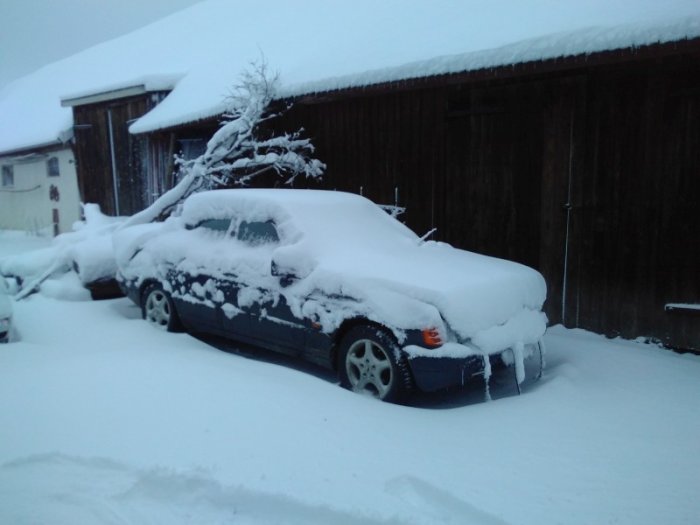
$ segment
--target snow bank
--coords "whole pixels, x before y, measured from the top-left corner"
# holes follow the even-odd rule
[[[138,468],[106,458],[87,458],[57,453],[48,453],[22,458],[0,465],[0,493],[13,503],[0,512],[0,516],[7,523],[23,524],[28,516],[32,516],[32,522],[62,525],[84,524],[153,523],[172,525],[190,523],[246,523],[250,524],[281,523],[288,525],[326,525],[336,523],[347,525],[383,525],[383,521],[375,520],[361,512],[345,512],[319,505],[311,505],[285,495],[247,489],[244,485],[228,486],[220,482],[206,469],[175,470],[166,468]]]
[[[593,334],[556,327],[546,335],[549,365],[544,379],[520,397],[498,395],[495,369],[491,387],[494,402],[484,404],[482,386],[418,400],[422,408],[389,405],[345,391],[313,367],[293,369],[284,358],[271,363],[234,352],[222,352],[190,336],[156,331],[140,319],[140,311],[125,299],[87,303],[58,301],[37,295],[16,304],[15,320],[23,338],[0,352],[0,522],[109,525],[127,523],[240,523],[262,525],[273,523],[431,525],[459,524],[582,525],[613,523],[620,525],[695,524],[700,511],[696,480],[700,471],[699,357],[674,354],[651,345],[611,340]]]
[[[268,0],[263,17],[257,4],[241,1],[209,0],[174,14],[148,26],[45,67],[4,87],[0,92],[0,153],[64,140],[72,127],[71,109],[60,106],[60,99],[137,85],[156,90],[173,87],[173,91],[159,106],[132,125],[131,132],[140,133],[216,115],[224,109],[222,101],[249,63],[264,54],[272,69],[279,71],[285,95],[364,85],[384,81],[577,54],[691,38],[700,36],[700,8],[695,0],[593,0],[575,3],[544,0],[495,0],[490,2],[439,0],[357,0],[350,2]]]

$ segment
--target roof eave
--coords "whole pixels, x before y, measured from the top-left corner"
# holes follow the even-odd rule
[[[3,151],[0,151],[0,157],[5,157],[23,155],[45,151],[59,149],[67,146],[67,142],[57,139],[54,141],[41,143],[12,149]]]
[[[612,65],[622,62],[638,61],[700,52],[700,37],[678,40],[635,47],[626,47],[590,53],[583,53],[552,58],[506,64],[490,67],[401,79],[364,85],[300,93],[284,98],[300,104],[317,104],[340,98],[378,94],[390,90],[404,90],[433,87],[437,85],[453,85],[484,80],[495,80],[543,74],[558,74],[593,67]]]
[[[504,79],[546,74],[565,74],[571,71],[616,64],[621,62],[638,61],[700,52],[700,37],[644,45],[624,47],[589,53],[582,53],[552,58],[506,64],[483,68],[400,79],[363,85],[314,91],[279,97],[280,100],[290,100],[300,104],[309,105],[327,102],[341,98],[349,98],[383,93],[390,90],[407,90],[459,84],[479,81]],[[159,133],[172,132],[194,126],[205,126],[216,121],[221,115],[214,115],[207,118],[202,118],[146,131],[140,133]]]
[[[140,84],[118,89],[94,93],[76,97],[64,98],[61,99],[61,107],[72,107],[98,103],[135,96],[143,95],[149,92],[145,84]]]

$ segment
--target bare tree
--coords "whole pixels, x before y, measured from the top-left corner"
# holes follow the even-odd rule
[[[266,63],[262,60],[252,64],[250,69],[244,72],[239,83],[228,99],[228,108],[222,119],[221,126],[207,143],[206,151],[196,159],[188,160],[179,158],[175,161],[179,167],[180,180],[173,188],[165,193],[146,209],[132,216],[124,223],[123,227],[153,221],[172,212],[176,206],[191,194],[204,190],[245,184],[258,175],[272,170],[290,182],[300,175],[310,178],[321,177],[326,166],[320,161],[312,157],[314,148],[309,139],[301,138],[303,130],[262,139],[262,125],[281,114],[270,109],[275,96],[278,77],[269,75]]]

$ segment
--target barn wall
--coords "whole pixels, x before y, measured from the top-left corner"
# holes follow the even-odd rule
[[[379,204],[397,204],[408,209],[401,219],[420,235],[436,227],[433,238],[466,249],[521,262],[542,271],[549,289],[545,309],[551,323],[584,328],[611,336],[650,337],[673,347],[700,350],[700,315],[697,311],[664,309],[668,303],[700,304],[700,124],[700,52],[697,45],[637,57],[605,55],[601,60],[576,61],[574,68],[558,64],[546,71],[531,65],[516,74],[512,72],[388,87],[380,90],[352,91],[301,100],[275,124],[276,130],[294,131],[302,126],[316,147],[316,156],[329,165],[322,182],[297,180],[293,186],[343,190],[363,194]],[[172,152],[179,150],[180,139],[207,138],[216,130],[216,123],[206,122],[150,137],[151,157],[170,178]],[[279,186],[281,180],[271,173],[252,182],[258,186]]]
[[[322,187],[363,193],[376,202],[407,206],[403,220],[419,234],[437,227],[435,238],[463,248],[522,262],[539,269],[547,278],[549,293],[546,309],[551,322],[627,337],[648,336],[677,347],[700,349],[700,316],[686,312],[665,312],[665,303],[700,303],[700,229],[698,199],[700,192],[700,57],[698,53],[605,66],[592,65],[567,72],[353,96],[311,104],[297,104],[277,126],[288,130],[303,126],[317,148],[317,156],[329,165]]]
[[[677,347],[700,349],[700,315],[687,311],[664,311],[667,303],[700,303],[700,146],[700,61],[697,56],[638,65],[633,67],[596,69],[587,75],[584,93],[577,100],[578,119],[575,125],[578,133],[574,164],[574,189],[572,201],[572,271],[565,323],[612,335],[628,337],[650,336]]]

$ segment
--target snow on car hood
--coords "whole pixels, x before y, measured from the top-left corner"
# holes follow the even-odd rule
[[[546,316],[540,312],[546,296],[546,283],[538,272],[521,264],[456,249],[445,243],[422,242],[416,234],[365,198],[344,192],[246,189],[211,192],[194,196],[186,203],[184,216],[190,223],[212,215],[225,216],[231,213],[245,214],[259,220],[267,217],[274,221],[287,243],[275,251],[272,258],[282,267],[295,268],[303,279],[300,284],[308,292],[318,288],[326,293],[352,296],[367,302],[373,311],[381,310],[381,316],[405,328],[425,328],[430,321],[439,323],[441,315],[460,340],[470,339],[486,352],[496,352],[520,342],[533,344],[542,336],[546,327]]]
[[[534,343],[543,335],[547,319],[541,311],[546,295],[546,283],[537,271],[520,264],[457,249],[443,243],[429,242],[421,244],[414,238],[397,239],[383,250],[357,251],[351,246],[336,247],[314,254],[318,259],[316,267],[308,279],[310,285],[331,292],[340,293],[381,303],[378,293],[394,292],[404,298],[401,305],[392,304],[393,314],[408,328],[425,328],[431,316],[429,312],[423,312],[420,319],[414,304],[410,306],[412,313],[408,313],[409,304],[416,301],[435,307],[459,340],[470,340],[485,351],[491,353],[511,347],[517,342]],[[312,247],[308,247],[304,253],[313,253]]]

